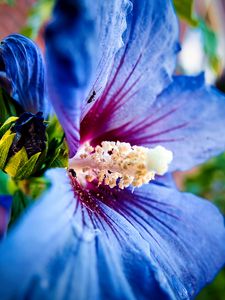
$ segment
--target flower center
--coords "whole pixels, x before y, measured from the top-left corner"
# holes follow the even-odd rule
[[[120,142],[111,142],[105,141],[93,148],[89,143],[85,143],[79,150],[75,157],[70,160],[70,168],[74,169],[75,174],[82,185],[86,182],[98,181],[98,185],[103,184],[107,185],[111,188],[118,186],[121,190],[129,186],[138,187],[149,182],[151,180],[155,178],[155,175],[164,175],[168,170],[168,165],[172,160],[173,156],[172,152],[161,146],[158,146],[152,149],[140,146],[132,146],[128,143]]]

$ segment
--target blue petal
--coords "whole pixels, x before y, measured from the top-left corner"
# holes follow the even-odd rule
[[[51,189],[25,216],[0,247],[0,278],[1,282],[0,295],[2,299],[20,298],[45,299],[73,299],[74,295],[79,299],[183,299],[192,299],[206,283],[212,280],[215,275],[225,262],[225,231],[223,217],[213,205],[192,195],[181,193],[176,190],[161,185],[151,184],[145,186],[134,191],[109,189],[103,187],[96,189],[96,202],[92,203],[93,198],[89,197],[85,203],[76,200],[69,181],[64,170],[52,170],[49,175],[54,184]]]
[[[7,230],[9,218],[10,217],[10,213],[12,201],[12,197],[7,195],[0,195],[0,239],[4,236]]]
[[[134,118],[142,115],[160,92],[171,82],[171,77],[174,70],[176,59],[176,54],[179,49],[178,40],[178,27],[177,20],[170,1],[164,1],[132,0],[133,9],[127,17],[127,21],[128,27],[123,37],[124,43],[124,47],[117,53],[111,73],[106,87],[103,85],[101,90],[96,92],[97,94],[90,109],[83,118],[81,131],[82,141],[93,139],[106,131],[125,124]]]
[[[186,170],[201,163],[225,150],[225,138],[224,134],[225,122],[225,95],[221,93],[213,87],[206,86],[204,82],[204,75],[196,77],[175,77],[174,82],[158,99],[153,107],[153,115],[155,110],[159,110],[161,116],[169,112],[166,117],[151,127],[151,132],[150,145],[153,140],[162,139],[161,143],[169,149],[173,151],[174,157],[170,170]],[[169,140],[164,142],[164,139]],[[157,133],[155,137],[152,136]]]
[[[196,77],[175,77],[172,85],[163,93],[159,97],[152,107],[150,112],[151,116],[146,118],[147,122],[140,122],[141,127],[145,123],[144,129],[141,130],[139,125],[138,134],[133,134],[134,140],[131,137],[132,143],[142,144],[153,146],[157,144],[162,144],[173,152],[174,158],[169,171],[178,170],[184,170],[189,169],[224,151],[225,147],[225,137],[224,133],[225,123],[225,95],[220,93],[214,88],[209,86],[205,86],[204,81],[204,75]]]
[[[65,131],[70,150],[70,155],[75,155],[79,142],[79,129],[81,105],[84,100],[87,88],[92,76],[93,62],[94,57],[93,52],[95,51],[94,47],[95,29],[94,18],[91,13],[93,6],[90,1],[83,1],[85,2],[67,0],[62,1],[58,0],[56,4],[51,23],[47,26],[46,35],[48,78],[48,85],[50,98],[57,115]],[[90,6],[88,10],[88,5]]]
[[[98,144],[103,140],[121,141],[128,142],[134,145],[140,145],[149,147],[153,147],[157,145],[163,145],[173,152],[173,160],[170,166],[170,171],[179,170],[186,170],[191,168],[224,151],[225,149],[225,137],[224,133],[225,123],[225,95],[214,88],[204,84],[204,75],[196,77],[191,77],[181,76],[175,77],[173,82],[157,99],[145,112],[141,118],[133,116],[132,120],[121,126],[114,125],[114,129],[106,130],[103,134],[96,138],[94,143]]]
[[[97,44],[97,48],[95,52],[95,59],[97,62],[93,77],[93,82],[91,85],[91,91],[89,97],[94,90],[97,97],[102,93],[106,85],[112,70],[116,54],[117,54],[118,50],[124,47],[124,41],[122,37],[124,33],[127,28],[127,20],[126,18],[132,9],[132,3],[128,0],[111,0],[105,1],[98,0],[96,3],[96,29],[98,36]],[[89,105],[87,105],[87,109],[89,109]]]
[[[92,95],[93,89],[98,90],[102,90],[107,79],[110,70],[113,63],[115,54],[122,45],[121,36],[126,27],[126,23],[125,14],[129,7],[129,0],[89,1],[75,1],[67,0],[62,1],[58,0],[56,5],[53,16],[52,22],[48,25],[46,33],[49,91],[54,108],[65,131],[70,150],[70,155],[73,156],[76,152],[79,141],[79,135],[81,107],[85,100]]]
[[[7,88],[13,98],[22,106],[25,111],[35,113],[40,111],[47,115],[48,111],[48,104],[45,95],[45,75],[43,58],[39,49],[32,40],[18,34],[14,34],[9,36],[2,40],[0,47],[0,83],[6,88]]]
[[[160,288],[154,274],[156,267],[150,263],[149,246],[130,223],[113,209],[98,200],[99,208],[99,213],[90,210],[75,199],[69,180],[62,169],[49,172],[49,176],[53,182],[53,186],[34,207],[29,210],[17,226],[0,246],[0,298],[5,300],[10,299],[72,299],[76,298],[80,300],[93,299],[155,299],[159,300],[168,298],[167,294]]]
[[[161,176],[156,175],[155,180],[151,181],[154,182],[156,184],[165,186],[175,188],[173,189],[177,189],[177,186],[172,173],[167,172],[165,175]]]
[[[158,273],[158,277],[167,289],[169,288],[173,291],[175,299],[193,299],[203,286],[211,281],[225,262],[225,229],[223,216],[219,213],[218,209],[208,202],[190,194],[180,192],[171,188],[151,184],[135,190],[133,194],[124,193],[118,206],[117,211],[130,221],[144,239],[149,243],[152,259],[152,263],[156,266]]]

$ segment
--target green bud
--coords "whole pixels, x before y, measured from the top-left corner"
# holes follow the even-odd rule
[[[4,170],[8,174],[16,180],[20,180],[31,177],[36,170],[37,170],[36,166],[38,162],[40,156],[42,156],[42,160],[44,158],[42,154],[46,155],[47,144],[46,127],[44,124],[44,120],[41,113],[34,115],[30,113],[23,113],[19,118],[15,117],[11,117],[1,126],[0,131],[0,137],[3,133],[3,135],[0,141],[0,168]]]
[[[32,177],[39,177],[43,175],[48,168],[67,167],[68,163],[68,148],[64,138],[64,133],[58,121],[55,117],[51,118],[45,122],[40,112],[35,115],[30,113],[24,113],[19,117],[9,117],[0,128],[0,169],[4,170],[12,179],[18,182],[25,179],[29,179]]]

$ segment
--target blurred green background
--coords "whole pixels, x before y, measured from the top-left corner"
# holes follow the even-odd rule
[[[178,72],[189,74],[196,74],[204,70],[207,82],[217,86],[223,92],[225,92],[225,75],[224,71],[225,53],[225,0],[201,0],[197,1],[189,0],[173,0],[180,19],[181,26],[180,37],[182,49],[178,62]],[[195,194],[215,203],[225,216],[225,152],[217,157],[212,159],[205,164],[187,173],[180,173],[175,175],[178,184],[181,189]],[[217,276],[214,281],[201,292],[197,298],[199,300],[225,300],[225,267]]]
[[[180,41],[182,46],[182,50],[178,59],[177,73],[191,74],[194,75],[203,71],[205,72],[206,80],[209,84],[215,84],[221,91],[225,92],[225,74],[224,70],[225,62],[225,0],[173,0],[180,22]],[[0,38],[14,32],[20,32],[35,40],[44,51],[43,34],[44,27],[50,16],[54,0],[0,0]],[[221,210],[225,216],[225,153],[211,160],[205,164],[186,173],[176,173],[175,178],[180,189],[193,193],[214,202]],[[197,298],[199,300],[225,300],[225,269],[223,269],[215,279],[213,283],[204,289]]]

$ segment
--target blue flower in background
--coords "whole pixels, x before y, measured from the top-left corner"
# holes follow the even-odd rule
[[[100,158],[112,158],[114,147],[106,153],[102,150],[104,142],[120,142],[113,145],[122,151],[129,145],[137,146],[137,152],[160,145],[172,152],[162,152],[158,158],[163,160],[165,153],[173,153],[173,159],[169,167],[169,172],[188,169],[225,150],[224,128],[225,124],[225,97],[213,88],[205,86],[203,74],[197,77],[173,76],[178,47],[178,26],[171,2],[166,0],[150,1],[146,0],[74,1],[57,1],[52,20],[46,29],[47,85],[49,98],[65,131],[70,151],[70,163],[76,170],[52,169],[47,174],[53,185],[24,215],[0,246],[0,299],[178,299],[192,299],[206,283],[210,282],[225,262],[225,231],[223,217],[212,204],[193,195],[179,192],[174,185],[168,173],[136,188],[126,185],[124,175],[122,188],[118,177],[116,183],[104,181],[108,177],[111,181],[113,172],[104,173],[104,180],[100,180],[102,170],[93,178],[78,176],[86,172],[78,156],[80,152],[93,164],[93,154],[98,153]],[[40,52],[33,42],[18,34],[6,38],[0,48],[1,84],[9,89],[13,98],[19,102],[25,110],[34,113],[42,110],[46,116],[49,110],[44,94],[44,68]],[[132,170],[126,164],[128,175],[133,176]],[[93,172],[88,169],[88,176],[94,177]],[[81,151],[88,141],[87,151]],[[158,175],[162,175],[159,165]]]

